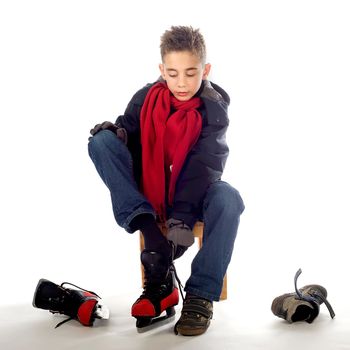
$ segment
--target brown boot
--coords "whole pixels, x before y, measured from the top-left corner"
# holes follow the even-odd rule
[[[213,303],[210,301],[200,297],[192,295],[187,294],[183,304],[183,308],[181,314],[181,316],[175,326],[174,329],[175,334],[180,334],[186,336],[191,336],[203,334],[208,328],[213,314]]]
[[[282,318],[291,323],[299,321],[305,321],[309,323],[312,323],[319,313],[320,305],[324,302],[328,309],[332,318],[335,316],[333,309],[327,300],[327,290],[322,286],[314,284],[305,286],[299,290],[296,285],[297,280],[301,272],[300,268],[295,275],[295,293],[287,293],[275,298],[272,303],[271,310],[275,316]]]

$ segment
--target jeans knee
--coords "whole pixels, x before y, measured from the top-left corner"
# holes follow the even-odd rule
[[[221,211],[229,213],[236,213],[240,215],[245,209],[244,203],[238,190],[237,190],[229,184],[223,181],[219,181],[216,183],[212,184],[209,189],[207,198],[210,202],[214,202],[216,207]]]
[[[88,145],[88,149],[90,156],[104,152],[109,149],[111,144],[115,145],[118,141],[118,139],[116,136],[112,131],[108,130],[101,130],[96,134],[92,137],[90,139]]]

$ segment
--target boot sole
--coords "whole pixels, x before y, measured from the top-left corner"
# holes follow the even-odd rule
[[[206,328],[197,328],[199,329],[191,328],[181,328],[177,327],[177,333],[180,334],[184,336],[193,336],[200,335],[206,332],[209,327],[209,323]]]

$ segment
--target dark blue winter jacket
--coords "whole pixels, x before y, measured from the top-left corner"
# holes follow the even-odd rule
[[[202,129],[200,136],[197,142],[189,153],[177,181],[173,206],[169,208],[168,216],[176,219],[183,220],[186,224],[192,228],[195,222],[201,217],[203,200],[208,187],[212,183],[220,179],[222,175],[229,152],[225,137],[226,132],[229,122],[227,111],[230,99],[227,93],[217,85],[207,80],[203,80],[200,88],[196,95],[202,99],[203,103],[199,110],[203,118]],[[116,125],[126,129],[128,136],[128,141],[127,146],[131,153],[133,159],[134,173],[136,181],[140,185],[141,172],[142,168],[140,136],[140,112],[146,96],[149,90],[157,82],[147,85],[141,89],[133,96],[126,109],[124,115],[119,116],[116,121]]]

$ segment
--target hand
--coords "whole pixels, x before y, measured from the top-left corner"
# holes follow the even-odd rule
[[[111,122],[107,121],[103,122],[103,123],[95,125],[95,127],[94,128],[90,130],[90,134],[93,136],[102,130],[109,130],[115,133],[119,139],[121,139],[126,145],[127,143],[127,133],[125,129],[123,128],[121,128]],[[89,141],[91,138],[90,136]]]
[[[180,257],[187,249],[190,246],[194,243],[194,235],[192,231],[189,226],[184,223],[183,221],[171,218],[165,223],[168,229],[167,235],[167,239],[173,243],[175,252],[175,258]]]
[[[109,130],[115,133],[117,133],[117,131],[118,127],[114,124],[112,122],[106,121],[100,124],[95,125],[95,127],[94,128],[90,130],[90,134],[93,136],[99,132],[99,131],[104,130]]]

